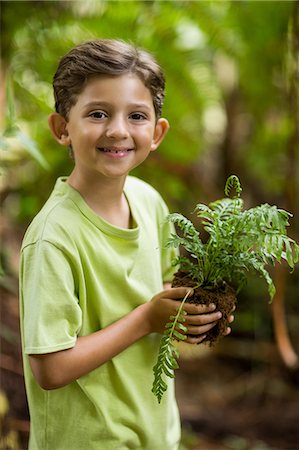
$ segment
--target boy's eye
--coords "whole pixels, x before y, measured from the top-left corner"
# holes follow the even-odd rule
[[[107,113],[106,115],[103,111],[95,111],[91,113],[90,112],[89,117],[91,117],[97,119],[102,119],[107,117]]]
[[[144,114],[140,113],[134,113],[130,115],[130,118],[134,120],[140,121],[141,120],[146,120],[146,116]]]

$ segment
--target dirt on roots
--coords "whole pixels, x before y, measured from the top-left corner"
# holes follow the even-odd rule
[[[229,317],[235,308],[237,301],[235,290],[233,288],[226,284],[214,290],[201,287],[196,287],[196,282],[185,272],[179,270],[174,276],[172,284],[173,287],[177,287],[181,286],[192,287],[194,291],[194,295],[186,300],[189,303],[201,304],[208,305],[214,303],[216,306],[216,310],[222,312],[222,317],[212,329],[208,332],[206,337],[203,342],[213,346],[223,337],[227,327],[229,326]]]

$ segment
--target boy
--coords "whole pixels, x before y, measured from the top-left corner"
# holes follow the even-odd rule
[[[31,419],[30,450],[114,450],[118,449],[173,450],[178,448],[180,436],[179,418],[171,382],[162,403],[158,404],[151,391],[153,377],[152,370],[165,324],[190,288],[170,288],[172,251],[164,248],[172,228],[164,221],[168,211],[159,194],[147,184],[128,175],[131,170],[143,162],[161,143],[169,127],[167,120],[160,116],[164,93],[164,78],[159,66],[149,54],[120,41],[97,40],[79,45],[62,58],[53,80],[56,111],[49,116],[49,125],[55,139],[61,144],[69,147],[74,159],[74,168],[69,178],[59,178],[49,199],[28,229],[22,245],[20,280],[21,326],[23,346],[25,379]],[[213,307],[185,304],[188,343],[200,343],[221,315]]]

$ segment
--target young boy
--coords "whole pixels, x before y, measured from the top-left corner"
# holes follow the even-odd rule
[[[173,450],[178,448],[180,437],[179,418],[171,380],[160,406],[151,391],[153,378],[152,369],[155,363],[160,339],[169,316],[175,313],[182,299],[190,288],[171,288],[173,250],[165,249],[165,243],[171,232],[171,227],[165,220],[168,211],[159,194],[146,183],[128,175],[131,170],[143,162],[151,152],[156,150],[166,134],[170,124],[161,115],[164,93],[164,78],[160,68],[152,56],[121,41],[97,40],[79,45],[62,58],[54,78],[55,112],[49,116],[49,126],[56,140],[70,149],[74,159],[74,169],[68,178],[59,178],[50,197],[27,231],[22,245],[20,280],[21,325],[26,386],[31,419],[30,450],[122,450],[131,449],[154,450]],[[209,307],[185,304],[188,343],[199,344],[209,329],[215,325],[220,316],[213,305]]]

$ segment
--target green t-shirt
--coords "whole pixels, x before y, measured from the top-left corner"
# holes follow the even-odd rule
[[[33,377],[28,360],[28,354],[43,354],[71,348],[75,345],[77,337],[90,334],[109,325],[150,299],[163,289],[163,281],[169,281],[174,273],[170,263],[175,251],[164,248],[165,242],[173,229],[165,220],[168,211],[159,194],[146,183],[133,177],[127,177],[124,191],[133,217],[133,229],[124,229],[113,226],[95,214],[85,202],[78,192],[65,182],[65,178],[58,179],[54,190],[46,204],[35,218],[27,231],[22,245],[20,279],[20,308],[25,380],[31,420],[30,450],[124,450],[131,449],[154,450],[177,450],[180,437],[179,417],[174,394],[174,385],[170,379],[167,392],[159,405],[151,390],[153,378],[152,368],[156,360],[161,335],[153,334],[146,336],[102,366],[65,387],[49,391],[41,389]]]

